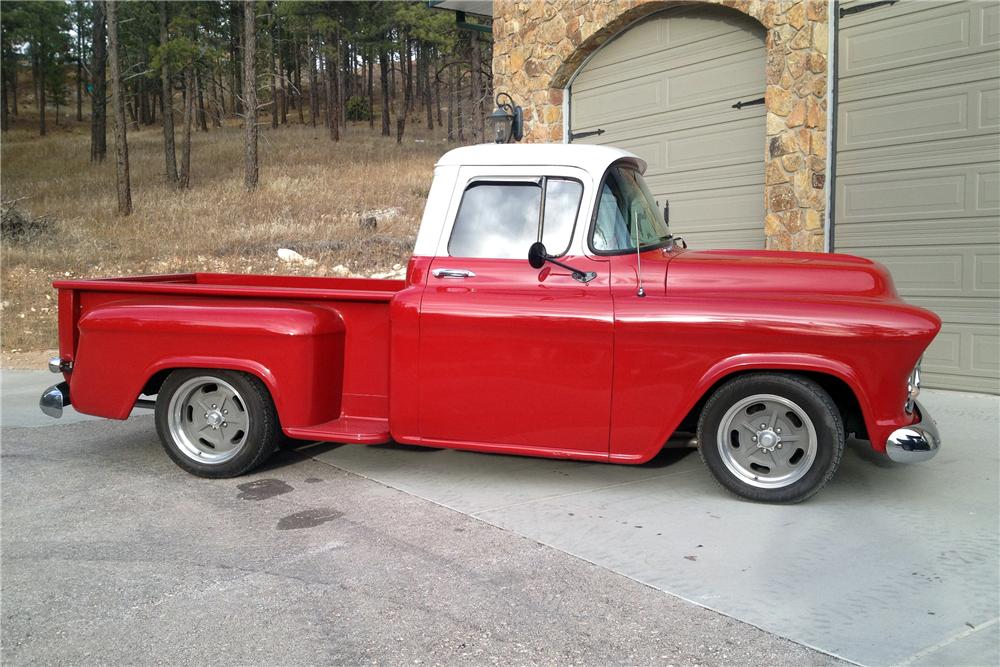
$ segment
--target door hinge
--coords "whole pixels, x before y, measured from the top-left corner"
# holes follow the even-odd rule
[[[602,129],[596,129],[598,130],[580,132],[576,133],[572,132],[569,133],[569,141],[570,143],[576,139],[585,138],[585,137],[602,135],[606,131]]]
[[[750,100],[744,101],[740,101],[732,105],[732,108],[736,109],[740,109],[744,107],[757,105],[761,105],[765,103],[765,97],[762,97]]]
[[[878,1],[865,4],[854,5],[849,7],[839,7],[839,17],[842,18],[846,16],[862,12],[884,6],[889,6],[895,4],[898,0],[878,0]]]

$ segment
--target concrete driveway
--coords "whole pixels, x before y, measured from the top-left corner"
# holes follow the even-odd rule
[[[695,452],[668,451],[646,466],[628,467],[395,447],[315,446],[299,449],[251,478],[211,482],[182,475],[158,452],[150,418],[27,429],[7,429],[8,424],[41,423],[21,401],[6,400],[3,409],[4,658],[116,658],[92,642],[76,650],[29,638],[59,628],[74,647],[90,629],[111,621],[149,623],[163,615],[166,637],[184,636],[184,614],[211,614],[206,631],[188,629],[196,646],[219,634],[218,619],[250,614],[252,629],[269,613],[278,615],[277,631],[304,634],[300,653],[287,653],[282,661],[337,660],[329,647],[343,660],[505,661],[582,662],[814,663],[829,659],[778,637],[862,664],[998,664],[1000,600],[997,486],[1000,398],[948,392],[927,392],[926,404],[941,428],[946,446],[933,462],[904,467],[869,456],[863,443],[853,443],[835,480],[813,500],[795,507],[756,505],[730,498],[713,484]],[[467,636],[472,618],[484,632],[471,655],[437,637],[438,630]],[[203,653],[218,662],[244,662],[277,655],[266,641],[261,654],[234,644],[231,653]],[[48,382],[48,375],[6,375],[4,396],[14,396],[14,383]],[[343,644],[320,628],[340,617],[350,626]],[[381,602],[360,605],[358,586],[373,590]],[[167,662],[194,656],[157,644]],[[78,573],[108,582],[109,590],[94,591]],[[399,623],[400,643],[378,647]],[[82,621],[108,604],[117,615]],[[135,642],[134,662],[153,659]],[[65,609],[52,609],[53,601],[68,598]]]

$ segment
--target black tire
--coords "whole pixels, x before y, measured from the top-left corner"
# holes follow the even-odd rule
[[[156,428],[164,450],[177,465],[193,475],[209,478],[229,478],[244,474],[263,464],[276,451],[282,435],[276,410],[266,386],[256,377],[240,372],[212,369],[183,369],[172,372],[163,383],[157,397],[155,412]],[[236,398],[242,414],[248,419],[248,429],[235,432],[243,440],[227,460],[216,462],[197,460],[190,441],[182,442],[183,435],[175,435],[178,417],[171,417],[171,406],[178,391],[193,385],[197,388],[207,377],[228,385],[237,392]],[[176,425],[173,433],[171,429],[172,421]],[[184,397],[178,397],[179,403]]]
[[[708,469],[722,487],[743,498],[758,502],[797,503],[812,497],[832,478],[839,466],[844,449],[845,433],[840,412],[831,398],[817,383],[805,377],[782,373],[754,373],[734,378],[718,388],[704,405],[698,424],[699,452]],[[781,437],[781,427],[772,424],[766,429],[750,432],[758,427],[753,409],[759,409],[766,425],[773,413],[789,434]],[[768,467],[768,461],[774,462],[774,469]],[[810,437],[810,427],[816,439]]]

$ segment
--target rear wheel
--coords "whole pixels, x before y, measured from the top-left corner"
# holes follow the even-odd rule
[[[172,372],[160,388],[156,404],[155,418],[158,433],[164,448],[173,461],[183,469],[198,476],[214,478],[239,476],[262,464],[276,449],[281,433],[275,409],[269,393],[260,380],[248,374],[233,371],[186,369]]]
[[[752,500],[770,502],[800,502],[818,492],[832,477],[839,466],[845,439],[841,415],[829,395],[816,383],[804,377],[774,373],[759,373],[739,377],[721,386],[706,403],[699,422],[698,432],[701,456],[716,480],[725,488],[738,495]]]

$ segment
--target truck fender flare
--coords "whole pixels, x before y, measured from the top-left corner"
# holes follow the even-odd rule
[[[277,383],[271,370],[258,362],[244,359],[215,356],[179,356],[163,358],[147,367],[143,373],[143,387],[158,373],[184,369],[204,369],[227,370],[242,372],[255,376],[264,383],[267,388],[272,400],[277,404],[275,399]]]
[[[731,376],[749,371],[806,372],[818,373],[831,376],[843,382],[855,396],[861,411],[861,416],[868,428],[872,430],[871,411],[870,403],[855,370],[844,362],[817,355],[798,353],[756,354],[733,355],[716,363],[703,375],[696,387],[690,409],[707,396],[714,387]]]

